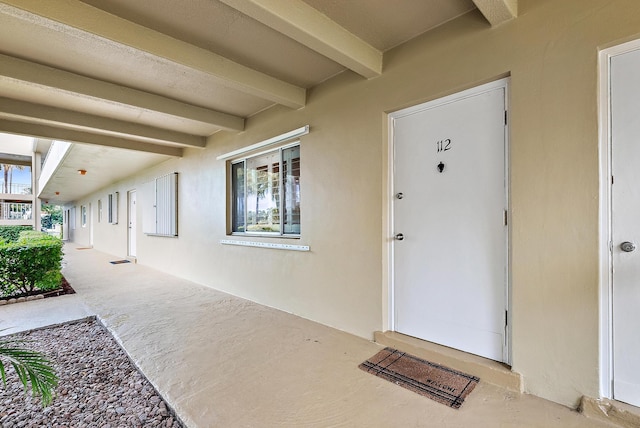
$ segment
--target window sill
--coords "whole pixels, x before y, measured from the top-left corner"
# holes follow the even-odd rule
[[[310,251],[310,247],[308,246],[288,244],[268,242],[251,241],[245,240],[240,240],[222,239],[218,242],[223,245],[230,245],[252,247],[273,249],[295,251],[301,251],[306,252]]]

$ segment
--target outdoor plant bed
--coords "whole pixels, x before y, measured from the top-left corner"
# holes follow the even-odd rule
[[[7,371],[7,388],[0,387],[0,427],[6,428],[17,427],[153,427],[182,428],[183,426],[150,383],[134,366],[125,353],[99,321],[93,318],[80,321],[8,336],[26,340],[25,347],[44,353],[54,363],[59,379],[52,404],[44,409],[40,401],[26,393],[11,367]]]
[[[0,230],[0,298],[10,303],[44,297],[44,293],[53,292],[52,296],[64,290],[64,283],[61,271],[61,265],[63,254],[62,250],[63,242],[59,239],[40,232],[6,227]]]
[[[75,291],[64,277],[62,276],[60,287],[53,290],[41,291],[43,290],[35,290],[28,293],[24,293],[8,296],[0,297],[0,306],[3,305],[46,298],[59,296],[69,294],[75,294]]]

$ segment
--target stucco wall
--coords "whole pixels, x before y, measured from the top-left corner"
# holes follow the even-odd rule
[[[385,54],[385,74],[368,81],[347,72],[310,91],[306,108],[295,111],[278,107],[248,119],[246,132],[215,134],[204,150],[187,150],[183,158],[169,161],[87,199],[96,210],[96,199],[114,190],[120,191],[120,225],[101,224],[95,228],[95,248],[126,256],[126,192],[151,178],[174,171],[179,172],[179,238],[146,237],[138,226],[138,262],[369,338],[374,330],[384,329],[387,291],[385,212],[390,192],[386,187],[387,144],[386,113],[510,75],[510,136],[513,369],[523,374],[526,391],[574,407],[582,395],[598,396],[598,184],[597,49],[640,36],[640,3],[635,0],[520,0],[518,18],[492,30],[477,11],[466,15]],[[307,124],[311,126],[310,134],[302,138],[302,237],[296,243],[311,246],[311,253],[224,246],[217,241],[226,237],[226,211],[225,162],[216,160],[217,156]],[[75,230],[78,242],[89,242],[84,230]]]

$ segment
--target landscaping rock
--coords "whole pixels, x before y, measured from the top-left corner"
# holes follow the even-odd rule
[[[126,355],[106,330],[96,321],[84,321],[15,335],[28,341],[24,346],[44,353],[53,361],[60,379],[53,402],[48,408],[43,408],[41,402],[24,393],[22,385],[18,380],[12,367],[7,368],[7,387],[0,390],[0,427],[154,427],[183,428],[182,424],[177,420],[151,385],[133,366]]]

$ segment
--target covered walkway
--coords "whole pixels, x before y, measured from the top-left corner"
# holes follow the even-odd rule
[[[6,333],[79,318],[94,314],[106,325],[143,373],[163,396],[188,427],[521,427],[595,428],[609,426],[589,419],[562,406],[531,396],[518,394],[481,382],[459,410],[454,410],[359,370],[357,365],[379,351],[381,346],[364,339],[270,308],[266,307],[132,263],[110,264],[116,257],[91,249],[79,249],[71,244],[66,244],[64,274],[78,294],[0,307],[0,328],[16,327]]]

